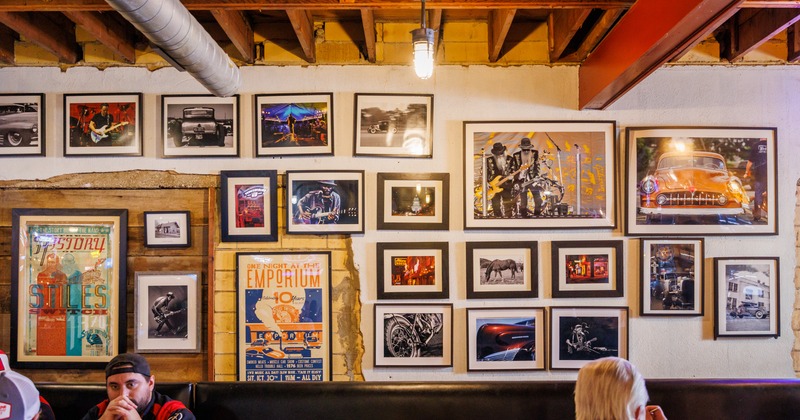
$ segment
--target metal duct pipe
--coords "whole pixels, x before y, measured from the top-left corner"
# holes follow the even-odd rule
[[[105,0],[118,12],[179,65],[185,69],[213,94],[222,97],[232,96],[237,93],[241,85],[241,78],[239,69],[179,0]]]

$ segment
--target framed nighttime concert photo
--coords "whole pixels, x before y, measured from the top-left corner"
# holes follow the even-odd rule
[[[144,211],[144,241],[145,247],[152,248],[184,248],[191,246],[191,234],[190,211]]]
[[[545,336],[546,326],[544,308],[466,308],[467,324],[467,371],[527,370],[544,370],[546,354]]]
[[[629,316],[627,307],[552,307],[550,317],[551,321],[550,334],[550,369],[556,370],[563,369],[579,369],[588,362],[605,357],[613,356],[628,359],[629,336],[628,321]]]
[[[128,211],[124,209],[12,209],[11,258],[11,293],[10,352],[11,362],[22,368],[87,369],[101,368],[115,356],[126,351],[126,274]]]
[[[375,330],[374,337],[374,355],[375,367],[453,367],[453,305],[449,303],[433,304],[374,304],[374,315]]]
[[[377,299],[445,299],[449,297],[449,279],[448,242],[403,242],[401,243],[376,243],[377,287]]]
[[[379,230],[449,230],[449,174],[444,173],[411,174],[407,173],[377,173],[377,205],[378,217],[377,226]]]
[[[222,242],[276,242],[278,237],[277,220],[277,170],[243,170],[241,171],[220,171],[221,206],[221,230]]]
[[[777,168],[777,128],[711,127],[631,127],[626,130],[627,145],[625,234],[644,236],[756,235],[778,235]]]
[[[678,316],[703,316],[704,300],[704,238],[642,238],[640,242],[641,258],[641,277],[640,281],[641,315]]]
[[[291,234],[348,234],[364,232],[364,171],[335,171],[286,171],[287,232]]]
[[[615,227],[615,143],[616,123],[612,121],[511,121],[505,122],[467,121],[463,123],[464,147],[464,229],[611,229]]]
[[[601,297],[624,297],[624,267],[623,240],[609,240],[607,241],[555,241],[551,242],[552,298]]]
[[[142,139],[142,93],[126,93],[124,94],[64,94],[64,156],[89,156],[98,155],[141,156],[143,152]]]
[[[309,93],[307,94],[263,94],[255,95],[256,124],[255,153],[256,157],[311,155],[333,155],[333,93]]]
[[[467,299],[508,298],[533,298],[538,297],[538,273],[539,269],[538,252],[538,241],[514,241],[512,242],[466,242],[466,251]]]
[[[162,149],[163,157],[239,157],[239,95],[234,95],[230,97],[218,97],[211,95],[162,95],[161,99],[162,107]]]
[[[0,94],[0,147],[0,157],[11,156],[46,156],[45,109],[45,96],[42,92],[34,94]]]
[[[201,308],[202,300],[201,296],[202,282],[199,272],[135,272],[134,351],[138,353],[201,353]]]
[[[714,337],[780,337],[779,257],[743,257],[741,258],[714,258]]]
[[[375,156],[421,158],[431,158],[433,147],[432,139],[433,125],[433,94],[389,94],[355,93],[354,128],[354,156]]]

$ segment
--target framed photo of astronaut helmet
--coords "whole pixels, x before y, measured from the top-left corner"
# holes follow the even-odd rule
[[[134,351],[138,353],[201,353],[201,275],[197,272],[136,272],[135,277],[135,306]]]
[[[551,307],[550,369],[579,369],[589,361],[611,356],[628,359],[628,307]]]
[[[287,171],[286,177],[287,233],[292,234],[348,234],[364,232],[364,171],[335,171]]]

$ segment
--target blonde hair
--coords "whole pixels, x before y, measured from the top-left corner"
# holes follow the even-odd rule
[[[643,377],[631,363],[624,359],[616,357],[606,357],[591,362],[583,366],[579,371],[575,389],[574,399],[576,410],[576,420],[631,420],[636,418],[636,408],[644,408],[649,398]]]

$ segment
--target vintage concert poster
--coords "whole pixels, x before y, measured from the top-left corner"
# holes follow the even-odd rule
[[[259,381],[309,382],[330,380],[330,252],[314,253],[237,253],[238,311],[238,380]]]

